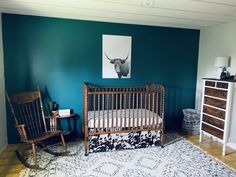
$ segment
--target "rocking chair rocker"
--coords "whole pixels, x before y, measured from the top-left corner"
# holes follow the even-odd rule
[[[36,154],[36,146],[48,153],[56,156],[65,155],[68,153],[64,138],[62,132],[57,130],[57,117],[55,116],[50,117],[49,121],[50,123],[50,128],[49,132],[47,127],[43,107],[40,92],[38,88],[37,91],[27,92],[20,93],[12,95],[8,95],[6,91],[6,96],[15,122],[15,126],[17,129],[20,136],[22,142],[29,144],[31,144],[32,148],[32,152],[33,160],[34,164],[30,164],[19,150],[16,150],[15,152],[18,158],[25,166],[29,168],[36,169],[40,168],[37,163]],[[47,142],[54,137],[60,137],[64,150],[63,152],[54,152],[48,148],[51,144]]]

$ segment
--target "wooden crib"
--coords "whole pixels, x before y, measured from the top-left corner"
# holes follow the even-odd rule
[[[97,86],[90,84],[84,83],[83,90],[83,119],[84,123],[83,127],[85,139],[85,156],[90,152],[96,152],[117,149],[126,149],[144,147],[152,145],[157,145],[159,143],[163,148],[164,140],[164,118],[165,96],[165,89],[164,85],[155,83],[149,83],[144,86],[123,86],[119,87],[115,86]],[[117,135],[126,133],[129,139],[128,141],[129,147],[124,144],[124,140],[120,140],[120,138],[112,139],[111,135],[116,134]],[[158,136],[151,134],[152,131],[160,133]],[[143,135],[140,134],[146,130],[147,134]],[[105,135],[107,136],[101,139],[101,135]],[[118,143],[114,146],[114,142]],[[158,143],[156,140],[158,137]]]

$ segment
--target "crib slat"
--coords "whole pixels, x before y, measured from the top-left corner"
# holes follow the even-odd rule
[[[95,117],[96,119],[96,95],[93,95],[94,99],[93,102],[94,100],[94,115],[93,119],[95,120],[93,120],[94,124],[94,132],[96,132]]]
[[[130,96],[131,94],[129,92],[129,101],[128,105],[129,109],[129,116],[128,121],[129,119],[129,126],[128,124],[129,127],[129,131],[130,129],[130,112],[131,102],[130,102],[131,100]]]
[[[100,93],[98,96],[98,130],[100,133]]]
[[[137,121],[136,126],[138,130],[138,124],[139,126],[138,120],[139,122],[138,110],[139,112],[138,106],[139,100],[138,93],[136,93],[136,104],[137,114],[137,118],[136,116]]]
[[[116,94],[116,130],[118,130],[118,94]]]
[[[145,106],[145,128],[147,128],[147,111],[146,113],[147,109],[147,93],[144,94]]]
[[[148,107],[149,111],[148,112],[149,122],[149,126],[147,127],[151,128],[151,116],[150,118],[151,111],[150,113],[151,109],[150,111],[151,107],[150,108],[151,104],[151,97],[150,99],[151,94],[149,92],[148,97]]]
[[[120,130],[122,130],[122,94],[120,94]]]
[[[155,104],[155,93],[153,93],[152,96],[152,102],[153,100],[152,105],[152,128],[156,127],[155,126],[154,112]]]
[[[143,129],[143,94],[141,92],[141,129]]]
[[[159,117],[158,114],[159,116],[158,111],[159,107],[158,106],[158,94],[157,92],[156,101],[156,109],[157,121],[156,125],[157,127],[155,128],[158,128],[159,121]]]
[[[107,107],[106,109],[107,111],[107,132],[109,129],[109,95],[106,95],[107,99],[106,103]]]
[[[132,105],[133,111],[133,115],[132,119],[133,117],[132,129],[136,128],[135,127],[134,125],[135,121],[134,116],[135,118],[134,112],[134,108],[135,104],[134,100],[135,102],[134,97],[135,99],[135,94],[133,93],[132,97],[133,95],[133,100],[132,98],[133,102],[132,104],[134,105]]]
[[[104,101],[105,97],[104,99],[104,94],[102,94],[102,112],[103,116],[102,114],[102,119],[103,125],[102,130],[103,132],[105,127],[105,123],[104,110],[105,105]]]
[[[126,94],[124,94],[124,129],[125,131],[127,126],[126,123]]]
[[[112,116],[111,114],[112,118],[111,116],[112,126],[112,130],[114,130],[114,118],[113,114],[114,110],[113,112],[114,108],[114,94],[112,92]]]
[[[160,100],[162,104],[161,109],[161,113],[160,113],[163,120],[164,118],[164,92],[162,90],[161,96],[161,100]]]

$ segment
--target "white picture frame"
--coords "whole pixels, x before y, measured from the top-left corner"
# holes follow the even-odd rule
[[[126,78],[131,78],[131,47],[132,37],[130,36],[109,35],[104,34],[102,37],[102,65],[102,78],[119,78],[117,79]]]

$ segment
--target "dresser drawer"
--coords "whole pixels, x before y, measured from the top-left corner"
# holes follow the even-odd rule
[[[225,111],[220,110],[206,106],[205,104],[203,107],[203,112],[219,118],[221,119],[225,119]]]
[[[204,103],[212,106],[224,109],[226,109],[226,101],[212,98],[206,97],[204,97]]]
[[[210,88],[205,88],[205,95],[213,96],[216,97],[226,99],[227,97],[227,91],[225,90],[221,90]]]
[[[217,88],[221,88],[228,89],[228,83],[221,82],[217,82],[216,86]]]
[[[203,119],[201,119],[205,122],[217,127],[221,129],[224,129],[224,121],[223,120],[219,120],[215,118],[208,116],[204,114],[203,115]]]
[[[215,87],[215,81],[206,81],[205,84],[207,86]]]
[[[217,129],[213,127],[207,125],[203,123],[202,124],[202,130],[203,130],[208,133],[217,137],[221,139],[223,139],[223,133],[224,135],[223,131]]]

